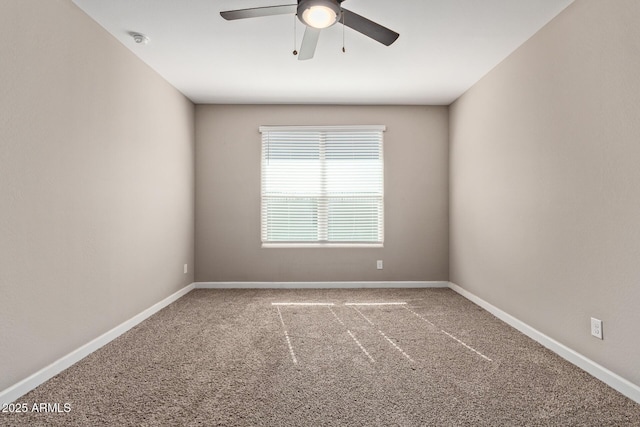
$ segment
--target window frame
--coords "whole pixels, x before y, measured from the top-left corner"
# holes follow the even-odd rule
[[[259,127],[259,131],[261,134],[261,152],[260,161],[261,165],[260,174],[260,239],[262,248],[380,248],[384,247],[385,198],[384,159],[384,133],[386,130],[386,125],[357,125],[335,126],[276,126],[264,125]],[[264,133],[269,132],[359,132],[357,131],[370,132],[380,132],[380,147],[379,152],[381,185],[380,194],[381,211],[378,226],[380,240],[373,242],[325,241],[320,240],[304,242],[289,242],[267,241],[264,240],[265,233],[264,229],[265,225],[265,211],[264,176],[265,144]]]

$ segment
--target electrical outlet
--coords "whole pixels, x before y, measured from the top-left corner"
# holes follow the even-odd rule
[[[377,260],[377,268],[378,270],[382,270],[383,268],[383,261],[381,260]]]
[[[188,270],[188,264],[184,264],[184,266],[183,270],[184,274],[187,274]]]
[[[602,320],[597,319],[592,317],[591,320],[591,335],[602,340],[603,338],[603,330],[602,328],[603,324]]]

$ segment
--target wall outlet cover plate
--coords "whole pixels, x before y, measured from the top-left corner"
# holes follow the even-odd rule
[[[597,338],[602,339],[603,339],[602,328],[602,320],[597,319],[592,317],[591,320],[591,335]]]

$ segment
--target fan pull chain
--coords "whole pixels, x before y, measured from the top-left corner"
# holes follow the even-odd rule
[[[297,14],[294,14],[294,24],[293,28],[294,36],[294,47],[293,52],[292,52],[294,56],[298,54],[298,51],[296,50],[297,44],[297,27],[296,29]]]
[[[343,43],[342,50],[343,53],[346,53],[345,44],[345,27],[344,22],[345,24],[345,18],[344,11],[341,10],[343,30],[342,33],[342,39]]]

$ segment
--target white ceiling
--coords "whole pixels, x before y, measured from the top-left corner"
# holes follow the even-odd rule
[[[289,15],[226,21],[219,15],[219,11],[296,3],[290,0],[73,0],[77,5],[152,68],[195,103],[400,104],[448,105],[463,93],[574,0],[345,0],[344,7],[400,33],[398,40],[388,48],[348,28],[344,32],[347,53],[342,52],[343,25],[336,25],[322,31],[314,59],[300,62],[292,53],[294,44],[294,15]],[[145,33],[151,41],[146,45],[137,45],[129,32]],[[297,22],[298,50],[305,27]]]

